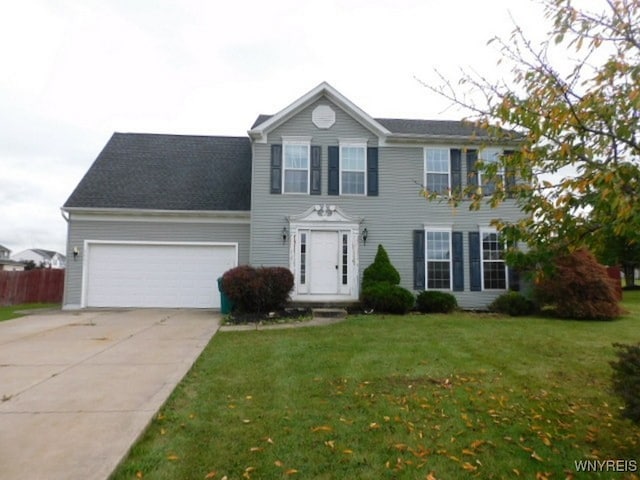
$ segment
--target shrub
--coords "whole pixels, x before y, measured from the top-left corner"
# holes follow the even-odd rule
[[[582,249],[556,259],[554,272],[543,276],[535,287],[535,295],[540,306],[550,306],[554,314],[561,318],[592,320],[606,320],[618,317],[621,313],[613,280],[608,277],[606,268],[598,263],[594,256],[586,250]]]
[[[277,310],[283,308],[289,300],[289,294],[294,285],[294,277],[289,269],[282,267],[263,267],[256,270],[265,292],[261,293],[261,308],[263,312],[267,312]]]
[[[363,271],[362,284],[363,289],[367,286],[375,283],[382,282],[394,285],[398,285],[400,282],[400,276],[398,272],[391,263],[386,251],[382,245],[378,245],[378,248],[374,262]]]
[[[534,302],[517,292],[508,292],[497,297],[489,306],[489,310],[493,312],[505,314],[512,316],[523,316],[532,314],[537,310]]]
[[[405,314],[413,307],[415,299],[411,292],[399,286],[386,282],[372,283],[363,288],[361,300],[363,305],[366,309],[371,309],[377,312],[393,313],[398,314]]]
[[[453,311],[458,307],[456,297],[450,293],[438,291],[422,291],[417,297],[416,302],[416,306],[419,311],[423,313],[449,313]]]
[[[613,345],[619,349],[616,353],[618,361],[610,363],[614,371],[612,380],[613,382],[613,390],[623,401],[625,405],[621,415],[640,425],[640,343],[636,345],[627,345],[616,343]]]
[[[234,308],[243,313],[265,313],[279,309],[285,306],[289,298],[289,293],[293,287],[294,281],[293,275],[288,269],[281,267],[265,267],[255,268],[247,265],[234,268],[226,272],[222,278],[222,288],[224,292],[234,304]]]

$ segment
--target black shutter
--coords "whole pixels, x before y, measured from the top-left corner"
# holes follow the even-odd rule
[[[478,154],[477,150],[467,150],[466,154],[467,166],[467,186],[479,186],[478,177],[477,166]]]
[[[516,181],[515,174],[515,169],[512,167],[507,167],[505,164],[505,179],[504,183],[505,183],[506,194],[507,198],[512,198],[514,197]],[[503,152],[504,156],[509,157],[516,155],[515,151],[508,150]]]
[[[271,144],[271,187],[270,192],[273,194],[280,194],[282,191],[282,145],[278,144]]]
[[[368,147],[367,150],[367,196],[378,196],[378,147]]]
[[[481,274],[481,260],[480,237],[479,232],[469,232],[469,243],[470,265],[470,291],[481,291],[482,287]]]
[[[413,245],[414,267],[414,290],[425,290],[425,230],[414,230],[413,235]]]
[[[311,177],[310,194],[313,195],[321,195],[321,146],[311,146],[311,162],[310,179]]]
[[[519,292],[521,288],[520,285],[520,275],[518,270],[512,267],[508,267],[508,274],[509,290]]]
[[[339,146],[328,146],[328,195],[339,195]]]
[[[451,190],[453,194],[461,192],[462,187],[461,159],[461,149],[450,149],[451,186]]]
[[[463,255],[463,232],[452,232],[452,258],[453,270],[452,274],[453,278],[453,291],[464,291],[464,278]]]

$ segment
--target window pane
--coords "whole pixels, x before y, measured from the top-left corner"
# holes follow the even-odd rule
[[[306,249],[307,237],[306,233],[301,233],[300,238],[300,284],[303,285],[306,283]]]
[[[494,163],[499,161],[502,154],[502,150],[497,148],[485,148],[480,151],[479,158],[485,163]]]
[[[341,152],[341,166],[343,170],[356,170],[364,172],[365,168],[365,147],[342,147]]]
[[[285,165],[285,169],[293,168],[296,169],[307,169],[309,160],[308,155],[309,150],[307,145],[285,145],[284,151]]]
[[[360,172],[342,172],[342,194],[365,194],[365,174]]]
[[[287,193],[307,193],[307,186],[308,174],[306,170],[285,170],[284,191]]]
[[[504,256],[504,246],[497,233],[484,233],[483,236],[483,260],[503,260]]]
[[[449,262],[439,262],[429,261],[427,264],[427,288],[434,289],[450,289],[450,266]]]
[[[449,151],[446,149],[426,149],[427,171],[430,172],[448,173],[449,169]]]
[[[485,289],[506,289],[506,270],[503,262],[484,262],[484,285]]]
[[[444,194],[448,192],[448,174],[442,174],[428,173],[427,175],[426,190],[429,192],[434,192],[440,194]]]

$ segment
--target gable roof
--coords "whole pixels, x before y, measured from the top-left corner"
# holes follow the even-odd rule
[[[113,209],[139,209],[201,211],[249,211],[251,194],[251,141],[245,137],[168,135],[158,134],[115,133],[104,148],[64,205],[63,209],[84,208]]]
[[[325,97],[358,120],[361,124],[374,133],[379,136],[384,136],[391,133],[383,126],[326,82],[323,82],[295,101],[274,115],[261,115],[251,128],[248,133],[251,138],[256,139],[263,138],[266,133],[280,125],[305,108],[320,98]]]

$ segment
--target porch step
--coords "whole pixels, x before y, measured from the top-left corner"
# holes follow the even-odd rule
[[[314,319],[319,318],[344,318],[348,315],[346,309],[342,308],[312,308],[312,315]]]

